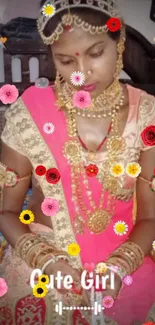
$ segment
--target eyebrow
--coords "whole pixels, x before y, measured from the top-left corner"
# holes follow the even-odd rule
[[[86,53],[88,53],[91,49],[97,45],[104,43],[106,43],[104,41],[100,41],[98,42],[97,42],[89,47],[85,52]],[[73,57],[73,56],[66,54],[56,53],[55,56],[60,56],[63,57],[61,56]]]

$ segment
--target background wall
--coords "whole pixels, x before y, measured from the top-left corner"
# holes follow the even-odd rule
[[[149,19],[150,14],[151,4],[151,0],[117,0],[120,6],[122,14],[127,24],[131,25],[133,27],[142,33],[150,42],[155,44],[155,23]],[[23,16],[33,18],[37,18],[37,13],[39,6],[40,0],[0,0],[0,22],[5,23],[11,19],[19,16]]]

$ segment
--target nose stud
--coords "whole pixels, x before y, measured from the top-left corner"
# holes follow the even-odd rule
[[[87,73],[89,75],[92,73],[90,69]]]

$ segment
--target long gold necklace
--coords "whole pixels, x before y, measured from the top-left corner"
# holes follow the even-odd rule
[[[68,133],[70,140],[66,142],[63,148],[63,154],[67,159],[70,164],[71,170],[72,189],[73,201],[75,205],[76,212],[76,216],[74,222],[75,233],[83,234],[86,226],[93,233],[99,234],[105,230],[109,223],[115,210],[115,200],[114,196],[117,186],[117,181],[112,175],[110,178],[110,168],[111,164],[118,161],[118,157],[119,155],[125,147],[125,143],[123,139],[120,135],[118,126],[119,118],[119,114],[115,115],[112,119],[112,127],[111,136],[107,142],[108,157],[107,166],[107,179],[111,184],[111,188],[108,192],[107,209],[103,208],[105,200],[105,189],[102,183],[100,201],[97,208],[96,205],[92,197],[92,193],[89,187],[88,177],[86,175],[85,168],[84,164],[82,160],[82,147],[77,138],[77,133],[74,107],[69,106],[66,114],[67,120]],[[84,203],[83,196],[83,192],[81,188],[81,180],[84,183],[89,203],[89,207]],[[83,214],[85,217],[84,219]]]

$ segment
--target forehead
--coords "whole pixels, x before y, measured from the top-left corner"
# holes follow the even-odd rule
[[[64,31],[60,36],[58,40],[52,45],[52,49],[54,53],[58,51],[63,51],[67,49],[67,52],[74,50],[85,50],[90,47],[94,44],[101,41],[102,42],[103,41],[107,43],[109,40],[109,38],[107,34],[105,33],[98,35],[100,34],[94,34],[94,35],[89,32],[83,31],[82,28],[77,27],[75,26],[73,30],[74,31]]]

